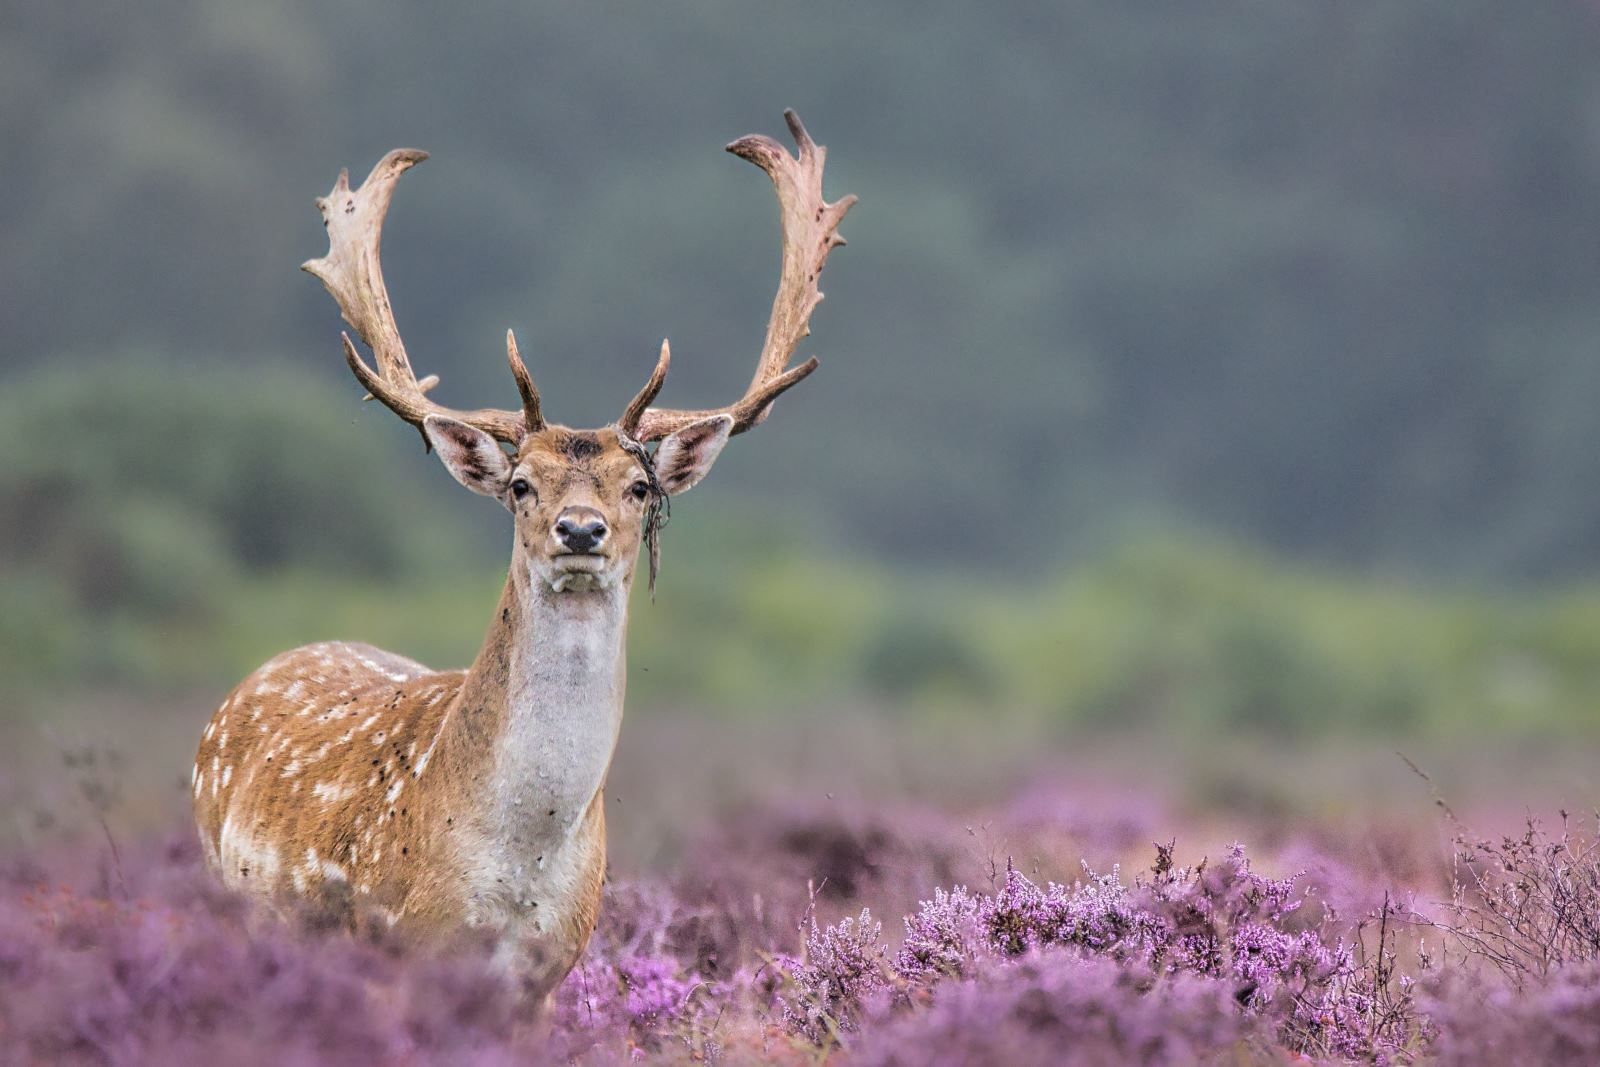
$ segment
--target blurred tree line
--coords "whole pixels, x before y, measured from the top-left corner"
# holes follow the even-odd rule
[[[708,493],[684,498],[666,532],[659,601],[640,591],[630,632],[630,684],[637,702],[757,714],[832,707],[903,709],[936,724],[941,714],[1020,714],[1079,739],[1098,731],[1158,730],[1170,737],[1514,739],[1594,740],[1600,675],[1600,588],[1498,595],[1405,587],[1382,575],[1335,574],[1193,539],[1144,538],[1025,583],[958,567],[906,571],[825,551],[780,512],[755,517],[740,499]],[[365,639],[443,667],[471,661],[506,567],[506,519],[495,503],[463,493],[419,453],[409,428],[289,364],[249,366],[148,358],[84,358],[27,372],[0,399],[0,671],[12,695],[0,718],[51,706],[64,688],[113,688],[134,694],[223,689],[278,650],[321,639]],[[499,520],[496,537],[482,536],[472,517]]]
[[[831,150],[831,191],[860,193],[809,345],[825,366],[752,441],[722,460],[717,490],[750,511],[802,514],[807,532],[855,552],[1024,573],[1152,524],[1183,523],[1330,560],[1501,578],[1567,576],[1600,563],[1600,362],[1593,353],[1600,322],[1600,12],[1578,0],[1506,8],[1483,0],[1339,5],[1117,0],[778,5],[757,11],[729,0],[599,10],[583,4],[152,0],[129,7],[18,0],[0,16],[0,384],[16,406],[31,388],[64,411],[107,384],[82,374],[30,385],[26,371],[105,352],[144,402],[98,407],[102,435],[145,492],[123,501],[116,531],[95,526],[106,510],[74,498],[0,501],[10,524],[43,505],[56,553],[103,536],[219,567],[333,552],[354,567],[395,568],[409,550],[355,529],[393,499],[362,481],[379,447],[408,449],[406,470],[424,470],[411,439],[372,427],[334,436],[356,400],[338,357],[333,303],[294,267],[324,248],[312,203],[345,164],[359,177],[390,146],[416,143],[436,156],[401,185],[385,246],[392,295],[416,362],[443,375],[447,403],[510,403],[498,336],[517,327],[557,419],[607,421],[643,379],[663,333],[678,353],[668,403],[722,402],[747,379],[775,277],[776,223],[765,181],[717,147],[742,132],[781,131],[780,108],[794,105]],[[148,353],[237,372],[177,383],[218,391],[179,445]],[[266,464],[325,484],[254,483],[269,515],[216,517]],[[20,437],[7,460],[34,471],[80,427]],[[302,370],[254,380],[261,358]],[[1021,515],[996,544],[992,516]]]

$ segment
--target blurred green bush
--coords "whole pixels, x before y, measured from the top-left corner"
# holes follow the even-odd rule
[[[263,370],[173,363],[139,353],[118,359],[72,360],[7,384],[0,401],[0,557],[0,665],[13,677],[59,680],[135,680],[156,684],[209,677],[213,632],[233,615],[251,581],[290,569],[309,570],[353,585],[460,568],[474,537],[442,509],[427,507],[435,488],[421,482],[380,435],[352,425],[355,398],[311,375],[268,362]]]

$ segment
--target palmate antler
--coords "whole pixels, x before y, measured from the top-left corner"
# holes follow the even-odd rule
[[[343,335],[344,352],[351,371],[371,395],[419,430],[429,414],[445,415],[473,426],[506,443],[516,445],[529,433],[543,429],[539,395],[518,352],[513,334],[507,332],[507,357],[523,401],[522,412],[494,409],[459,411],[430,401],[425,393],[439,382],[437,376],[416,379],[397,327],[382,275],[380,253],[383,222],[397,181],[409,169],[429,156],[417,149],[397,149],[387,153],[357,190],[350,190],[347,171],[342,171],[330,194],[316,201],[329,236],[330,248],[326,256],[303,263],[301,268],[319,278],[338,304],[343,316],[374,354],[379,370],[374,373],[361,358],[347,334]]]
[[[665,342],[656,368],[644,390],[631,402],[617,426],[642,441],[657,440],[697,420],[724,413],[734,416],[733,434],[741,433],[763,422],[774,400],[817,368],[815,357],[786,370],[800,342],[810,333],[809,317],[823,298],[817,284],[831,249],[846,243],[836,229],[858,198],[850,194],[830,204],[823,199],[822,184],[827,149],[814,143],[795,111],[785,110],[785,119],[799,151],[795,157],[773,139],[759,135],[744,136],[728,145],[726,150],[761,167],[772,178],[779,202],[782,231],[782,270],[757,370],[743,398],[722,408],[694,411],[649,407],[663,384],[671,358]]]
[[[417,380],[399,334],[383,279],[379,254],[384,219],[399,176],[428,156],[418,149],[396,149],[384,156],[357,190],[352,191],[343,170],[330,195],[316,200],[331,242],[328,255],[301,265],[324,283],[346,320],[373,352],[379,370],[369,369],[346,334],[343,338],[345,357],[353,373],[370,394],[419,430],[428,414],[443,415],[467,423],[512,446],[544,428],[539,395],[508,331],[506,355],[523,401],[522,412],[494,409],[459,411],[431,402],[425,394],[439,381],[436,375]],[[773,181],[780,205],[783,244],[780,280],[756,373],[743,398],[725,407],[695,411],[650,407],[665,381],[671,350],[664,341],[656,367],[644,389],[631,401],[615,425],[621,432],[641,442],[656,441],[691,423],[719,414],[732,415],[734,435],[763,422],[774,400],[817,368],[815,357],[789,369],[788,365],[799,343],[809,334],[809,317],[823,298],[817,283],[831,249],[846,243],[836,228],[857,199],[852,194],[830,204],[821,196],[826,149],[814,143],[794,111],[784,113],[799,154],[793,155],[771,138],[753,134],[730,143],[726,150],[761,167]]]

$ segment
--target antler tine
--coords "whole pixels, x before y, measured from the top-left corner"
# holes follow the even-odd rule
[[[663,339],[656,367],[643,389],[631,400],[617,424],[618,429],[630,436],[638,435],[640,422],[650,405],[659,393],[665,381],[670,365],[671,354],[668,339]]]
[[[540,396],[530,374],[519,353],[513,331],[508,329],[506,337],[508,362],[522,399],[524,419],[528,433],[536,433],[544,429],[545,424],[542,416]]]
[[[520,360],[512,360],[524,401],[523,413],[490,409],[459,411],[434,403],[424,395],[439,379],[431,375],[419,382],[412,369],[394,317],[381,270],[380,253],[383,223],[398,180],[411,167],[429,157],[418,149],[395,149],[382,158],[358,189],[351,191],[347,170],[342,170],[330,194],[315,200],[329,235],[329,253],[302,264],[302,269],[321,280],[349,323],[374,354],[378,369],[375,373],[362,360],[346,333],[343,337],[344,353],[353,373],[370,394],[420,431],[427,414],[445,415],[473,425],[501,441],[515,445],[527,434],[531,416],[537,416],[537,394]]]
[[[827,150],[814,142],[794,110],[785,110],[785,118],[799,154],[793,155],[773,138],[752,134],[730,143],[726,150],[762,168],[772,180],[779,200],[782,235],[782,267],[765,340],[754,377],[743,398],[727,407],[697,411],[650,408],[642,413],[636,436],[641,440],[656,440],[704,417],[725,412],[734,416],[733,434],[743,432],[763,422],[775,398],[810,374],[818,365],[815,357],[786,370],[799,344],[810,332],[809,317],[824,297],[817,284],[831,249],[847,243],[836,229],[858,198],[850,194],[830,204],[823,198],[822,183]]]

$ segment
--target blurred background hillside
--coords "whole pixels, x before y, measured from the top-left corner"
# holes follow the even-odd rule
[[[195,731],[230,684],[276,650],[329,636],[370,640],[445,666],[472,656],[504,570],[504,514],[457,489],[388,412],[364,405],[339,356],[334,302],[296,266],[326,248],[312,198],[401,144],[434,154],[400,185],[383,246],[390,291],[413,358],[455,406],[511,403],[499,337],[514,326],[555,419],[583,426],[608,422],[643,380],[664,334],[677,355],[665,403],[724,403],[747,381],[776,278],[777,224],[768,183],[720,147],[744,132],[782,133],[781,109],[794,106],[830,152],[830,195],[859,194],[807,345],[824,366],[675,509],[657,604],[635,605],[629,714],[688,709],[757,717],[885,713],[906,732],[1010,723],[996,734],[1068,749],[1108,735],[1158,736],[1164,746],[1284,745],[1571,754],[1600,739],[1600,9],[1572,0],[1518,7],[1462,0],[1401,4],[1034,2],[595,5],[147,1],[134,7],[16,1],[0,12],[0,650],[14,789],[35,752],[81,735],[150,749],[149,774],[185,773]]]

